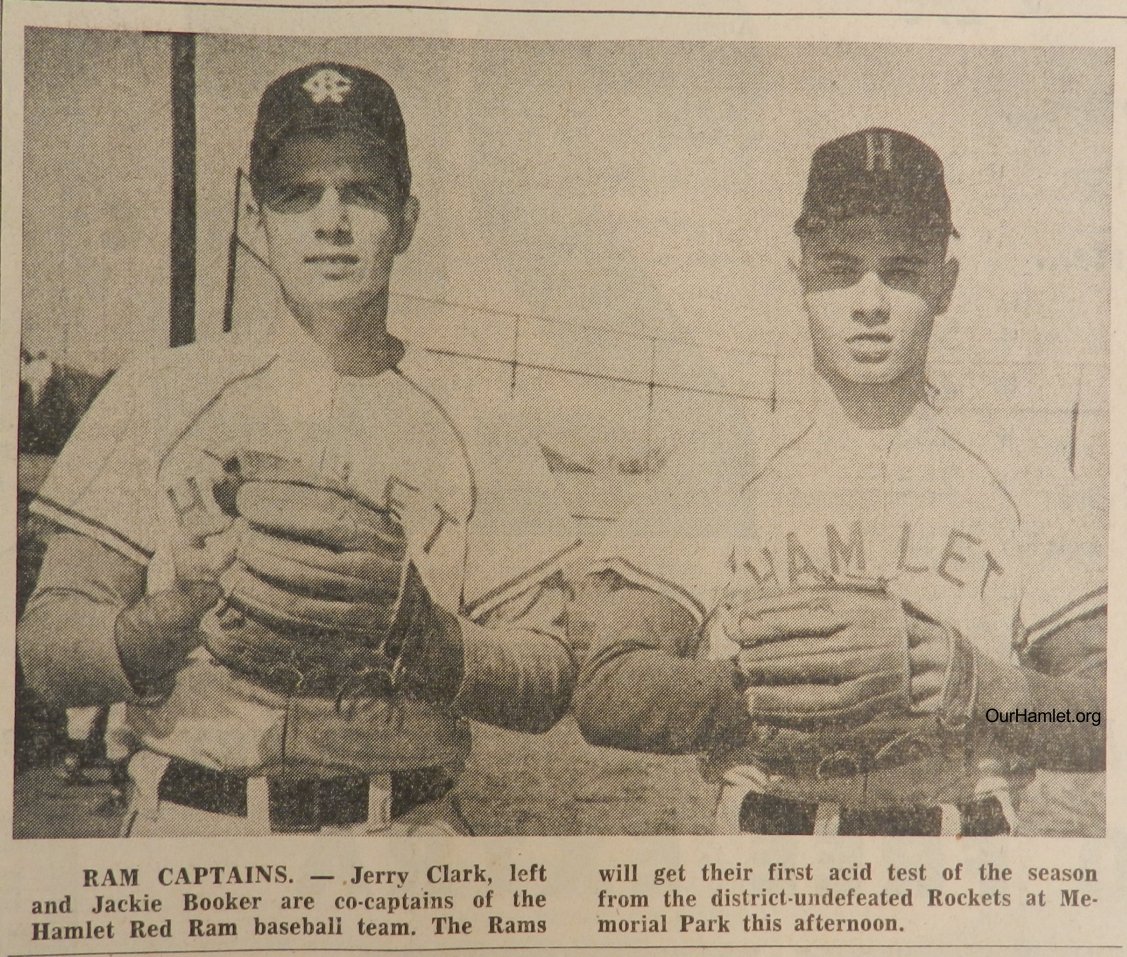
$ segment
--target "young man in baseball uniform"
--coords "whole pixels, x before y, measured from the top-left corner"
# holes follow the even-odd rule
[[[1028,519],[986,463],[945,429],[927,401],[926,358],[933,322],[947,310],[959,270],[947,247],[954,231],[941,161],[924,142],[891,129],[867,129],[824,144],[815,152],[797,232],[801,245],[799,275],[823,397],[811,419],[768,461],[755,462],[752,439],[739,449],[748,461],[733,466],[684,468],[602,546],[601,570],[584,581],[572,614],[592,647],[573,700],[580,727],[592,743],[665,753],[704,752],[704,768],[723,781],[717,825],[721,831],[782,834],[981,835],[1012,832],[1015,799],[1037,769],[1096,770],[1104,761],[1103,725],[1004,719],[1015,712],[1103,712],[1106,662],[1106,557],[1098,534],[1071,534],[1033,547]]]
[[[250,170],[258,221],[284,304],[269,335],[185,347],[139,358],[121,368],[72,436],[32,508],[59,525],[18,632],[27,681],[62,705],[116,704],[115,745],[127,748],[133,789],[124,832],[133,835],[254,835],[274,832],[449,833],[467,830],[447,794],[469,750],[469,718],[531,732],[545,731],[567,708],[576,668],[561,631],[564,594],[556,570],[578,541],[538,447],[524,439],[506,408],[484,407],[456,371],[397,341],[387,330],[388,281],[395,259],[409,247],[417,219],[404,124],[392,87],[367,69],[321,62],[279,77],[262,96],[252,142]]]

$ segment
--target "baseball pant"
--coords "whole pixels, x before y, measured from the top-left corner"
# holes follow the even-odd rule
[[[131,795],[122,828],[122,837],[157,837],[260,836],[278,832],[270,780],[262,777],[245,779],[245,813],[219,813],[171,800],[162,795],[162,784],[173,762],[168,757],[141,750],[129,762]],[[367,777],[367,816],[365,820],[344,824],[326,824],[314,830],[320,834],[353,835],[422,836],[435,835],[448,836],[473,835],[472,829],[462,814],[456,800],[450,793],[419,803],[402,813],[393,815],[393,782],[391,774],[378,774]]]
[[[1014,818],[1008,794],[992,795],[963,804],[869,808],[852,808],[829,802],[806,802],[775,796],[759,790],[742,774],[725,778],[716,810],[716,832],[723,834],[753,833],[767,835],[880,836],[994,836],[1014,833]]]

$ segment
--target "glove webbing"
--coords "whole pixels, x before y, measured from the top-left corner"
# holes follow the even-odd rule
[[[397,594],[391,610],[388,629],[372,643],[351,643],[351,654],[347,661],[325,663],[322,646],[309,644],[318,641],[331,642],[338,639],[331,636],[319,637],[315,635],[283,639],[289,644],[289,657],[264,666],[248,654],[231,660],[230,654],[221,654],[213,647],[208,647],[221,663],[251,678],[266,682],[281,692],[298,695],[330,695],[334,700],[338,711],[342,711],[346,700],[367,690],[380,697],[402,693],[406,657],[411,646],[421,637],[413,634],[415,609],[408,599],[413,577],[418,574],[406,553],[400,564]],[[342,657],[350,651],[347,644],[341,648]],[[242,612],[228,605],[232,612],[245,616]]]

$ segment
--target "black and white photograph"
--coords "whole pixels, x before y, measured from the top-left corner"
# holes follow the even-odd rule
[[[391,37],[292,37],[34,28],[25,31],[14,835],[21,838],[250,836],[275,834],[432,835],[696,834],[1098,837],[1104,835],[1113,53],[1110,48],[763,42],[469,40]]]

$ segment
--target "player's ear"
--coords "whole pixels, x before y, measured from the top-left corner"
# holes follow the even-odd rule
[[[935,311],[937,316],[945,313],[950,304],[957,281],[959,270],[959,261],[953,257],[946,260],[942,268],[941,286]]]
[[[405,200],[402,210],[398,236],[396,246],[396,255],[404,253],[411,243],[420,213],[420,204],[418,199],[412,195]]]

